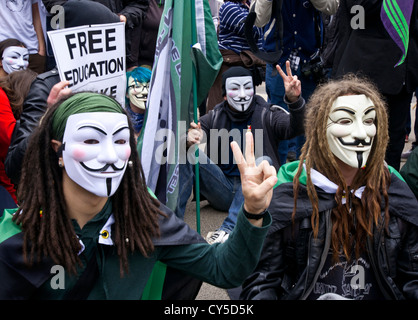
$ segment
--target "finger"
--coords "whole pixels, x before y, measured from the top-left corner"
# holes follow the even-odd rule
[[[247,164],[245,159],[238,144],[234,141],[230,144],[232,150],[235,161],[241,174],[244,174]]]
[[[50,92],[49,97],[54,98],[58,96],[60,91],[64,89],[65,87],[69,85],[69,81],[61,81],[59,82],[53,86]]]
[[[193,129],[198,128],[198,126],[195,122],[191,122],[190,125],[190,127],[195,128]]]
[[[287,60],[286,63],[286,67],[287,75],[291,77],[293,77],[292,74],[292,72],[290,66],[290,61]]]
[[[268,161],[264,160],[259,164],[259,168],[263,175],[263,181],[271,176],[275,176],[277,175],[274,166],[270,165]]]
[[[277,63],[276,68],[283,80],[283,81],[287,81],[287,77],[286,75],[280,66],[280,64],[279,66]]]
[[[245,158],[248,166],[255,167],[255,162],[254,147],[253,136],[251,131],[247,131],[246,134],[245,139],[246,137],[245,150]]]
[[[61,90],[58,95],[58,100],[60,100],[66,97],[72,93],[72,90],[69,88],[65,88]]]
[[[61,81],[59,82],[53,86],[48,96],[47,101],[47,105],[50,106],[54,105],[55,103],[59,101],[62,96],[62,91],[65,91],[67,95],[68,94],[71,93],[71,89],[68,88],[64,89],[64,88],[70,84],[69,81]]]
[[[290,85],[291,88],[295,88],[297,85],[297,80],[292,80],[289,85]]]
[[[277,176],[272,175],[265,180],[258,186],[258,192],[259,190],[260,194],[264,194],[267,195],[267,193],[271,191],[276,184],[278,180]]]

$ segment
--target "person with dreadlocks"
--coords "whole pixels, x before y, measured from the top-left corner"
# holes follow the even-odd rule
[[[394,299],[418,299],[418,266],[416,257],[418,252],[418,203],[413,194],[398,172],[384,162],[388,138],[388,121],[385,103],[374,85],[366,80],[349,74],[342,79],[329,82],[318,87],[308,103],[305,123],[306,143],[302,150],[300,161],[289,163],[281,167],[269,210],[272,214],[273,222],[266,239],[259,263],[254,272],[244,281],[240,298],[245,299]]]
[[[18,193],[21,204],[16,212],[5,210],[0,220],[0,299],[140,299],[155,264],[159,261],[202,280],[223,287],[231,287],[239,285],[256,265],[271,218],[266,210],[271,200],[273,186],[277,181],[275,168],[265,162],[255,167],[252,134],[247,133],[247,145],[244,158],[237,144],[230,144],[242,174],[244,201],[235,230],[226,244],[211,247],[199,235],[154,198],[147,189],[138,153],[130,151],[136,150],[133,127],[125,111],[114,99],[98,93],[83,92],[73,94],[48,109],[30,140],[23,164],[21,183]],[[59,266],[65,271],[65,279],[58,291],[59,280],[52,277]]]

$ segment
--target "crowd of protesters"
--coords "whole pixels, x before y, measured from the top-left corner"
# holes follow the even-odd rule
[[[220,287],[235,289],[235,299],[253,300],[367,300],[418,299],[418,160],[416,130],[411,150],[403,154],[406,138],[418,121],[411,116],[414,92],[418,92],[418,0],[208,0],[223,62],[216,79],[199,111],[198,123],[192,123],[185,137],[187,148],[203,145],[199,157],[201,193],[213,208],[227,213],[223,225],[203,237],[183,222],[185,208],[194,189],[194,164],[188,162],[181,167],[179,180],[181,187],[177,207],[172,210],[161,203],[147,186],[136,146],[145,122],[159,27],[165,4],[165,0],[17,0],[0,2],[0,262],[0,299],[145,299],[158,281],[150,281],[154,277],[162,276],[160,299],[195,299],[203,281]],[[115,99],[100,93],[72,91],[59,75],[47,32],[57,28],[53,24],[57,6],[65,11],[62,28],[123,22],[125,27],[126,97],[124,108]],[[66,285],[63,291],[51,287],[51,268],[57,264],[65,269]],[[265,84],[267,100],[256,94],[256,87]],[[224,129],[229,144],[221,145],[218,133]]]

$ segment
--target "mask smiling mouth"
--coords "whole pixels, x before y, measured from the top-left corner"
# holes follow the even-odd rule
[[[126,163],[120,168],[117,167],[113,164],[107,164],[101,168],[95,169],[90,168],[87,166],[82,162],[80,162],[81,166],[88,171],[93,172],[97,172],[106,174],[107,173],[113,173],[118,171],[122,171],[125,168],[126,164]],[[114,171],[106,171],[110,166]]]
[[[145,101],[147,100],[147,95],[141,94],[134,94],[134,95],[138,100]]]
[[[25,70],[25,67],[24,66],[20,66],[14,67],[15,66],[10,66],[10,68],[16,71]]]

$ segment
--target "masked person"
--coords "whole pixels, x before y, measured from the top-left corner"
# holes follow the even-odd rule
[[[354,299],[359,300],[374,299],[418,299],[418,274],[414,257],[418,249],[418,203],[413,194],[398,172],[384,162],[388,140],[388,120],[384,101],[374,85],[360,78],[349,76],[323,85],[316,90],[307,106],[305,130],[307,141],[303,148],[300,161],[286,164],[279,169],[278,180],[269,209],[273,217],[273,224],[267,237],[259,263],[251,276],[247,278],[242,287],[241,299]]]
[[[29,62],[29,52],[25,45],[20,41],[16,39],[7,39],[0,42],[0,56],[1,60],[0,65],[0,77],[6,76],[14,71],[23,70],[27,69]]]
[[[86,92],[75,94],[48,109],[29,144],[22,171],[22,187],[18,191],[22,204],[16,213],[5,211],[0,219],[0,230],[8,230],[0,236],[0,299],[140,299],[155,264],[159,260],[171,267],[180,270],[217,286],[226,287],[239,285],[256,264],[271,218],[266,209],[271,199],[273,186],[277,181],[275,169],[270,165],[255,166],[254,156],[252,152],[252,135],[247,133],[248,143],[244,158],[237,144],[231,144],[242,175],[242,180],[248,182],[243,187],[244,203],[237,222],[236,231],[223,246],[209,246],[201,237],[148,192],[137,151],[131,124],[124,110],[114,99],[100,94]],[[57,283],[53,281],[51,271],[53,265],[61,266],[65,275],[65,286],[56,291]]]
[[[143,126],[145,112],[149,89],[149,85],[151,76],[151,72],[149,69],[142,67],[137,67],[131,71],[127,72],[127,94],[126,109],[129,116],[133,124],[136,138],[137,139],[140,133]]]
[[[23,106],[23,111],[21,117],[20,125],[13,136],[5,162],[5,170],[11,181],[17,186],[19,182],[23,157],[26,151],[27,144],[32,132],[38,125],[48,106],[59,100],[59,96],[63,96],[66,93],[71,92],[71,88],[64,88],[70,83],[66,81],[62,81],[61,90],[53,90],[54,86],[60,83],[60,78],[56,67],[51,70],[38,75],[38,77],[34,80],[30,90],[26,97]],[[87,25],[96,25],[101,24],[116,23],[120,21],[119,17],[102,4],[91,1],[82,1],[67,1],[62,5],[65,13],[64,18],[65,29]]]
[[[261,96],[255,95],[252,73],[243,67],[232,67],[222,74],[222,85],[224,100],[208,113],[201,117],[198,124],[192,123],[187,136],[187,144],[189,148],[195,144],[206,143],[205,152],[199,152],[200,192],[216,210],[228,211],[228,215],[219,229],[208,234],[206,239],[209,243],[224,242],[234,228],[238,212],[243,200],[240,177],[238,169],[227,146],[230,141],[237,141],[238,145],[243,145],[243,132],[250,130],[255,137],[255,150],[257,161],[266,160],[278,170],[280,163],[277,152],[279,140],[290,138],[303,132],[304,108],[304,99],[300,96],[301,91],[300,81],[291,74],[289,62],[287,66],[289,76],[285,75],[279,66],[279,71],[283,78],[286,85],[286,100],[289,105],[290,112],[286,112],[283,108],[267,103]],[[179,201],[176,213],[179,217],[183,217],[186,204],[192,191],[194,176],[190,161],[185,165],[181,165],[179,169],[187,172],[180,172],[180,192]]]

